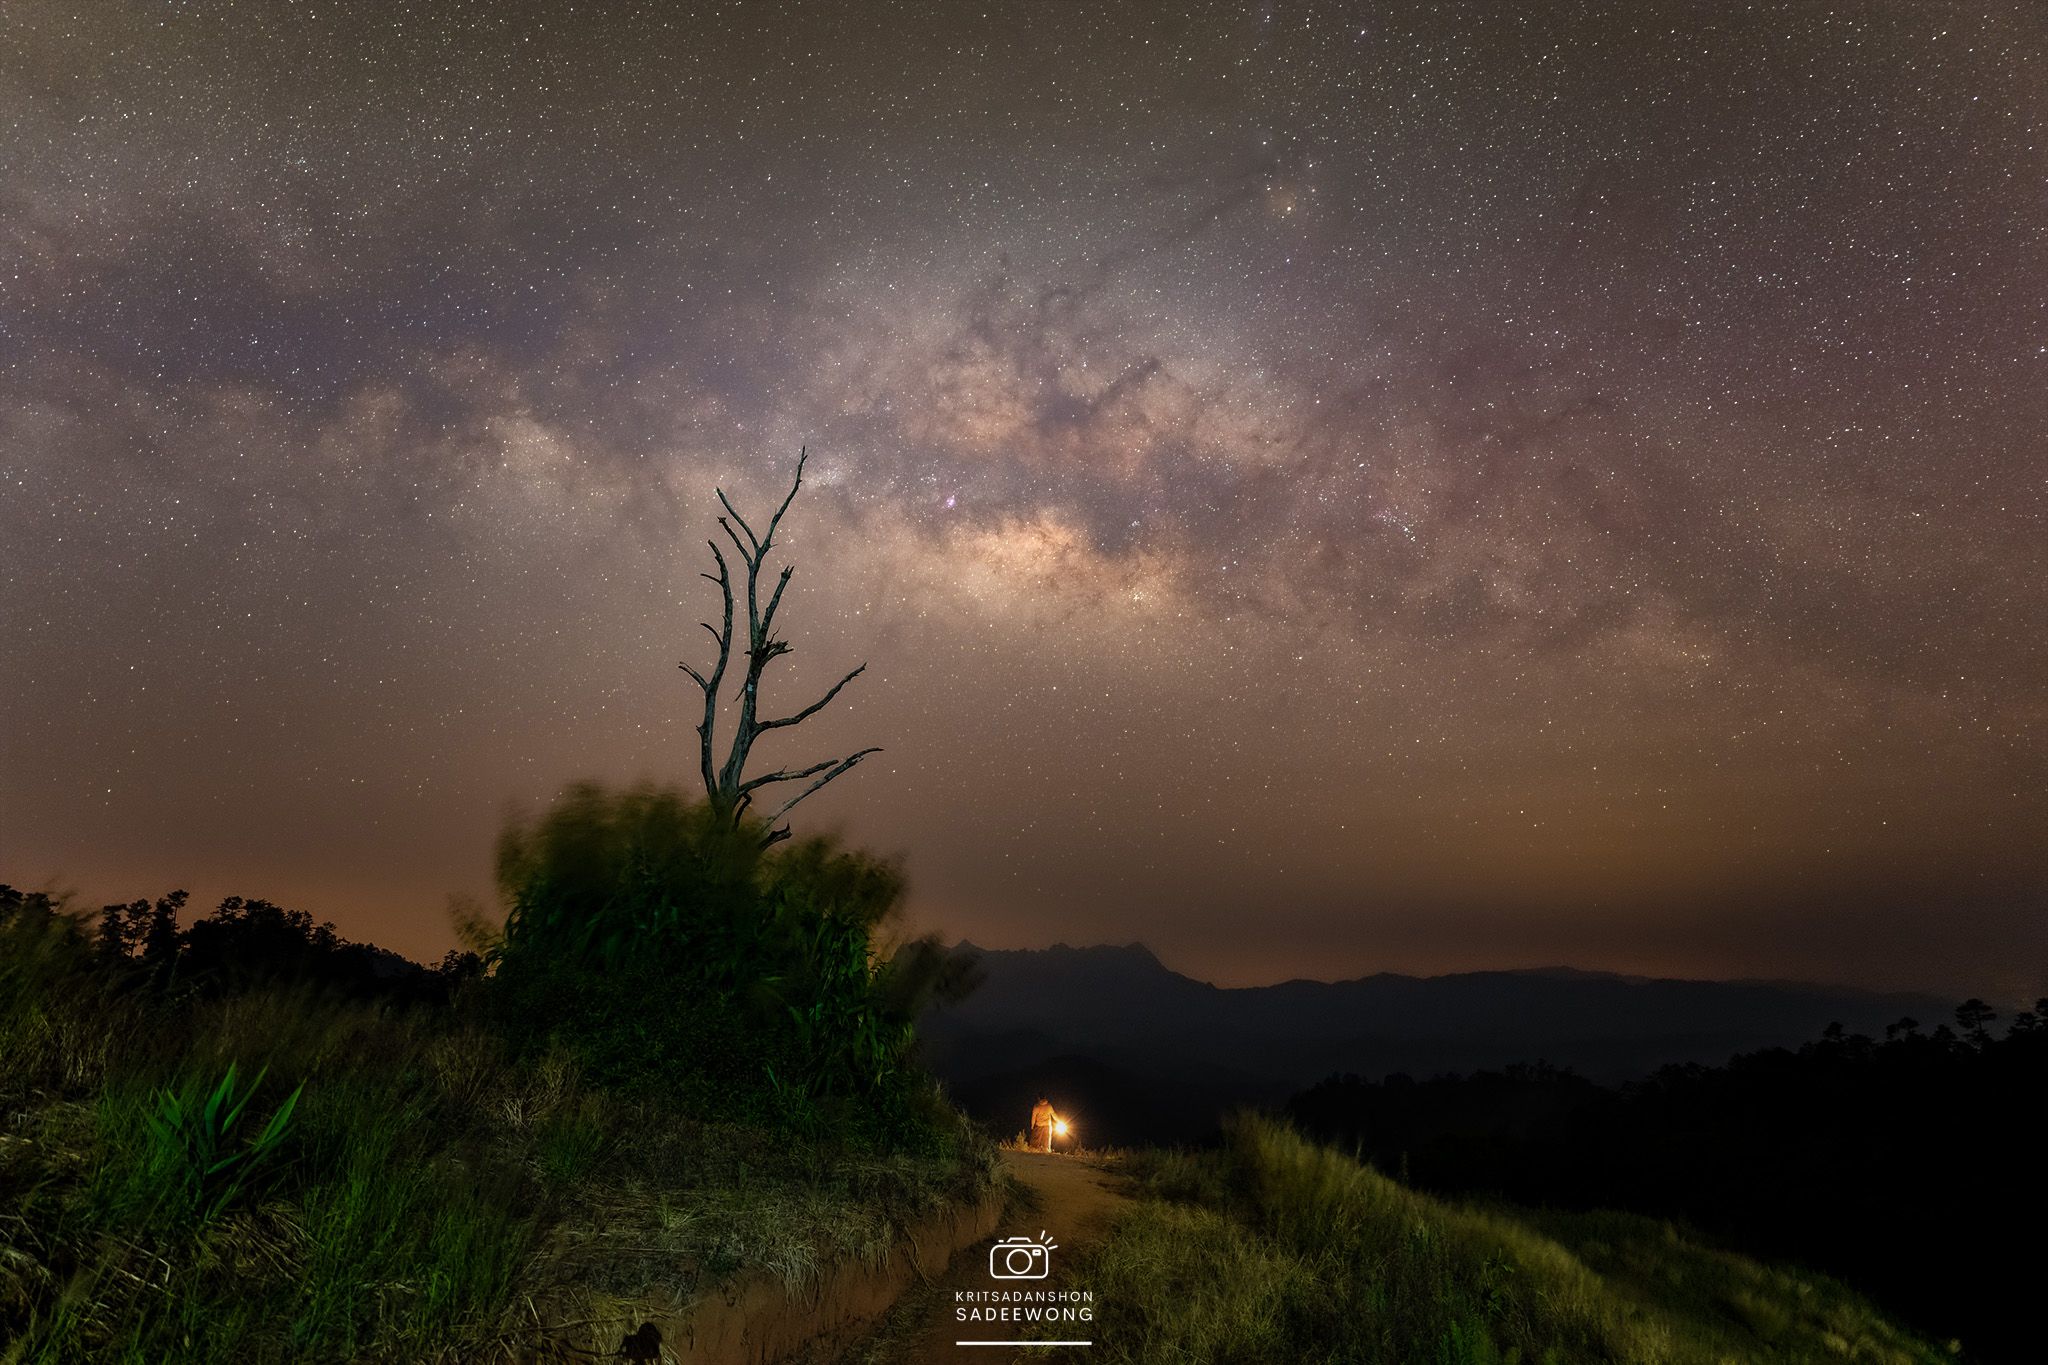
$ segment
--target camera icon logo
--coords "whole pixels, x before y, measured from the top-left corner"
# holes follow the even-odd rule
[[[992,1278],[1002,1280],[1045,1279],[1049,1273],[1049,1252],[1057,1246],[1042,1230],[1037,1240],[1024,1236],[1011,1237],[993,1244],[989,1254],[989,1273]]]

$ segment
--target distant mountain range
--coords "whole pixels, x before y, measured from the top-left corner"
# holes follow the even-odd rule
[[[929,1013],[920,1026],[928,1060],[966,1110],[999,1126],[1022,1120],[1039,1092],[1070,1108],[1091,1142],[1114,1144],[1198,1139],[1230,1106],[1273,1103],[1331,1073],[1435,1075],[1543,1060],[1607,1083],[1633,1079],[1669,1062],[1721,1063],[1737,1052],[1810,1041],[1832,1022],[1875,1035],[1904,1014],[1932,1024],[1947,1018],[1951,1004],[1927,996],[1884,994],[1797,983],[1658,979],[1563,968],[1475,972],[1423,978],[1387,973],[1338,982],[1295,980],[1262,987],[1222,988],[1172,972],[1141,944],[987,951],[966,943],[986,977],[967,1001]]]

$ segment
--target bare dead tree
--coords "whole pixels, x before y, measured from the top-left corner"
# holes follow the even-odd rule
[[[767,844],[791,837],[782,819],[793,807],[880,749],[872,747],[795,770],[780,768],[748,778],[745,771],[753,745],[764,732],[796,726],[821,710],[867,667],[862,662],[811,704],[783,717],[762,719],[758,708],[761,677],[767,665],[793,647],[774,633],[774,620],[795,566],[786,564],[780,571],[764,609],[759,600],[760,579],[782,519],[801,486],[808,448],[801,451],[791,488],[759,536],[720,489],[715,492],[726,513],[717,520],[745,567],[745,675],[735,695],[738,707],[731,743],[723,764],[716,764],[714,734],[719,708],[719,694],[734,655],[735,586],[728,562],[715,539],[707,542],[719,571],[699,575],[719,586],[724,606],[720,626],[700,622],[717,643],[717,658],[708,675],[684,661],[680,666],[702,689],[705,710],[699,724],[701,777],[711,804],[737,822],[750,807],[757,791],[774,784],[815,779],[768,817]]]

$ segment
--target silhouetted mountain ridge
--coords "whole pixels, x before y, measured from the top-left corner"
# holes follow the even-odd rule
[[[983,984],[968,1000],[928,1015],[922,1027],[929,1060],[973,1112],[980,1097],[1013,1105],[1012,1090],[1057,1083],[1057,1059],[1087,1059],[1129,1077],[1134,1093],[1173,1086],[1192,1101],[1169,1106],[1177,1116],[1227,1104],[1278,1099],[1329,1074],[1458,1073],[1539,1059],[1608,1082],[1637,1078],[1668,1062],[1719,1063],[1738,1052],[1811,1041],[1831,1022],[1874,1035],[1902,1015],[1944,1018],[1950,1006],[1932,997],[1783,982],[1694,980],[1637,976],[1561,966],[1418,976],[1384,972],[1332,982],[1296,979],[1265,986],[1221,987],[1173,972],[1144,944],[987,950],[963,943],[982,965]],[[1153,1129],[1119,1116],[1118,1131],[1153,1138],[1177,1136]],[[1090,1091],[1114,1096],[1100,1074],[1091,1073]]]

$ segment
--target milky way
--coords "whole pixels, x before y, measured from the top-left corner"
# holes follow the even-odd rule
[[[1676,974],[1800,977],[2026,996],[2048,987],[2048,517],[2048,12],[2035,5],[991,7],[785,8],[24,4],[0,14],[0,541],[7,549],[0,879],[75,887],[86,904],[186,887],[270,897],[420,956],[447,947],[446,896],[488,892],[490,840],[507,805],[536,807],[572,778],[690,780],[694,698],[677,660],[699,657],[714,483],[759,506],[809,445],[813,474],[789,518],[791,656],[771,695],[799,704],[863,658],[869,673],[767,758],[885,747],[798,822],[906,854],[914,923],[995,945],[1142,939],[1183,970],[1225,981],[1557,963]]]

